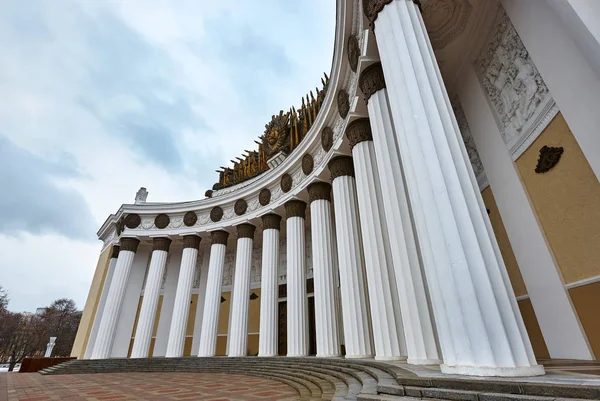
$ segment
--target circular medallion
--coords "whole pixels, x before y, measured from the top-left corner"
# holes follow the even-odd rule
[[[166,228],[169,224],[170,223],[170,219],[168,215],[164,214],[160,214],[156,216],[154,223],[157,228],[162,229]]]
[[[259,203],[263,206],[269,205],[271,197],[271,193],[269,189],[265,188],[261,190],[259,194]]]
[[[212,198],[213,190],[207,190],[205,193],[205,197],[210,198]]]
[[[347,54],[350,67],[354,73],[357,71],[357,67],[360,54],[360,46],[357,39],[355,35],[351,35],[348,39],[348,44],[347,42],[348,47]]]
[[[321,142],[323,149],[327,152],[330,150],[333,144],[333,132],[331,128],[330,127],[326,127],[322,130],[321,135]]]
[[[242,215],[246,212],[247,208],[247,203],[244,199],[241,199],[237,200],[234,206],[234,211],[238,216]]]
[[[346,118],[349,112],[350,108],[349,96],[347,92],[343,89],[338,92],[337,97],[337,103],[339,115],[344,119]]]
[[[198,218],[196,213],[191,211],[188,211],[184,216],[184,217],[183,221],[185,226],[190,227],[195,225],[197,221]]]
[[[126,216],[124,220],[124,224],[127,228],[132,229],[137,228],[141,223],[141,219],[139,215],[137,214],[130,214]]]
[[[313,170],[314,166],[314,161],[312,156],[308,153],[303,156],[302,163],[302,169],[305,175],[309,175]]]
[[[291,190],[293,181],[292,178],[289,174],[284,174],[281,179],[281,187],[282,191],[287,193],[288,192]]]
[[[217,206],[213,208],[210,213],[210,217],[213,222],[217,222],[221,220],[223,216],[223,211],[221,207]]]

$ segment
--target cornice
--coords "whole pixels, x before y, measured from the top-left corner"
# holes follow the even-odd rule
[[[214,191],[211,198],[184,202],[166,203],[123,204],[116,213],[107,219],[98,233],[99,237],[107,243],[115,239],[111,239],[111,229],[121,216],[133,213],[139,214],[143,222],[135,229],[126,228],[122,235],[134,235],[140,237],[152,235],[168,236],[203,233],[235,226],[259,218],[265,214],[271,213],[306,189],[327,167],[327,163],[336,153],[345,139],[344,132],[350,118],[341,119],[338,114],[336,102],[337,94],[342,89],[348,92],[351,106],[354,108],[358,85],[358,75],[351,70],[344,49],[348,36],[352,33],[356,35],[360,46],[364,46],[364,34],[362,13],[358,0],[337,0],[336,27],[334,52],[329,85],[320,113],[304,139],[294,151],[277,168],[269,170],[252,180],[218,191]],[[333,130],[333,147],[328,151],[323,151],[321,144],[321,132],[327,126]],[[309,153],[314,159],[314,168],[310,174],[305,175],[301,168],[302,158]],[[171,220],[165,229],[158,229],[153,223],[155,216],[162,213],[167,214]],[[280,180],[285,173],[293,177],[292,189],[284,194],[280,188]],[[237,200],[244,198],[248,205],[246,213],[240,217],[234,213],[234,205]],[[266,188],[272,193],[270,203],[265,206],[260,205],[258,198],[260,191]],[[209,217],[210,210],[218,205],[223,209],[223,218],[217,222],[212,222]],[[183,216],[190,211],[195,212],[198,217],[196,224],[189,227],[183,224]]]

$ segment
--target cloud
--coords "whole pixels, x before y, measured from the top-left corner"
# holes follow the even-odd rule
[[[215,2],[206,0],[53,0],[3,0],[0,16],[0,45],[3,57],[0,66],[0,125],[1,184],[11,192],[1,200],[0,251],[11,265],[0,264],[0,278],[10,277],[10,290],[14,305],[30,310],[51,302],[56,295],[71,296],[82,307],[97,260],[99,243],[92,242],[95,233],[110,213],[114,213],[122,203],[131,203],[138,187],[147,186],[151,202],[187,201],[201,198],[217,179],[215,169],[254,146],[253,140],[262,133],[272,114],[301,103],[301,97],[318,84],[322,73],[330,70],[333,43],[335,3],[311,0],[299,3],[276,0]],[[47,285],[49,275],[81,277],[76,289],[56,284],[51,291]],[[35,249],[20,263],[20,253],[27,249]],[[73,257],[63,257],[70,249],[77,250]],[[48,272],[38,266],[53,266]],[[33,301],[32,293],[43,294]],[[18,285],[27,281],[27,290]]]
[[[72,188],[61,184],[62,180],[74,177],[79,175],[72,165],[72,160],[67,154],[64,163],[57,163],[49,162],[35,156],[23,149],[17,147],[11,142],[0,136],[0,158],[4,166],[0,171],[0,186],[3,190],[3,194],[0,198],[0,232],[6,234],[18,234],[24,232],[28,232],[36,234],[51,233],[58,233],[70,238],[93,239],[93,217],[82,195]]]

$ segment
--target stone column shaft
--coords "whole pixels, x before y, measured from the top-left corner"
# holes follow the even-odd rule
[[[131,269],[137,248],[139,244],[139,240],[132,238],[122,238],[120,242],[120,247],[114,273],[111,281],[95,344],[94,348],[92,352],[91,359],[105,359],[110,358],[115,332],[123,301]]]
[[[391,115],[396,124],[396,135],[404,167],[420,245],[424,249],[423,258],[444,361],[442,372],[449,373],[494,376],[537,375],[544,373],[543,367],[537,365],[498,248],[491,231],[472,173],[469,169],[465,151],[449,103],[418,8],[412,1],[402,0],[385,1],[377,0],[364,0],[364,10],[373,23],[389,96]]]
[[[369,358],[373,356],[371,333],[370,329],[371,323],[369,311],[362,240],[358,212],[355,181],[353,176],[352,164],[345,163],[340,159],[335,158],[329,164],[329,168],[332,174],[332,181],[337,242],[342,312],[346,353],[346,358]]]
[[[248,317],[250,282],[250,276],[252,257],[253,239],[255,228],[252,224],[242,224],[237,227],[238,235],[236,254],[236,261],[233,292],[231,307],[231,323],[229,331],[229,345],[228,356],[233,357],[247,356],[248,328]]]
[[[184,243],[175,299],[167,346],[166,357],[179,357],[183,356],[192,289],[195,269],[198,257],[198,247],[200,243],[200,237],[194,235],[184,236]]]
[[[163,278],[168,255],[168,251],[171,241],[169,238],[154,238],[154,242],[150,265],[148,270],[142,303],[140,310],[131,354],[131,358],[146,358],[149,354],[151,341],[160,293]]]
[[[278,283],[279,249],[280,225],[281,217],[273,214],[263,216],[263,237],[262,260],[261,289],[260,318],[259,345],[259,356],[264,357],[274,356],[278,355]]]
[[[223,276],[224,263],[228,233],[224,231],[216,231],[211,233],[212,241],[206,291],[205,296],[203,318],[201,330],[199,353],[198,357],[211,357],[215,356],[218,330],[218,324]]]
[[[338,324],[335,296],[336,292],[333,247],[333,230],[331,208],[331,186],[327,183],[320,182],[309,185],[308,190],[310,198],[312,241],[312,254],[314,287],[317,357],[334,357],[340,355]]]
[[[290,201],[285,204],[287,217],[286,223],[287,239],[287,344],[288,356],[293,357],[308,356],[308,351],[307,294],[306,289],[305,226],[305,212],[306,204],[301,201]]]

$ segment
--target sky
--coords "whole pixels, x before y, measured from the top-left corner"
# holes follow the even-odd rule
[[[133,203],[136,191],[143,186],[148,189],[148,202],[199,200],[218,178],[215,169],[249,148],[274,113],[300,105],[303,94],[319,85],[323,72],[329,74],[332,61],[336,3],[332,0],[176,0],[0,0],[0,197],[0,285],[10,293],[10,311],[33,311],[63,297],[72,298],[83,309],[102,244],[95,234],[110,213],[116,212],[122,203]]]

